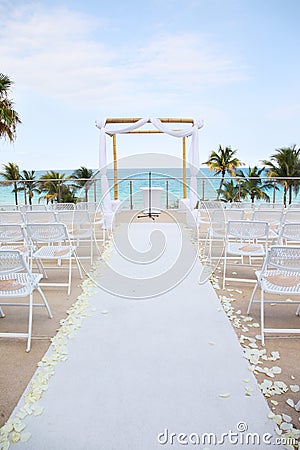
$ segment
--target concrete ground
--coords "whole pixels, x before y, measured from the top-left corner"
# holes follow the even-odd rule
[[[66,289],[43,288],[48,300],[54,316],[50,321],[42,307],[34,312],[34,322],[32,348],[29,354],[25,352],[25,341],[14,339],[0,339],[0,359],[1,363],[0,380],[0,426],[6,421],[13,410],[36,369],[36,365],[41,359],[49,347],[51,337],[54,336],[59,326],[59,321],[66,316],[66,311],[76,299],[81,291],[80,285],[81,281],[76,270],[74,270],[71,297],[67,298]],[[279,337],[267,337],[265,349],[268,355],[277,350],[280,354],[280,359],[274,362],[266,361],[262,364],[271,367],[275,365],[281,367],[281,373],[270,379],[285,382],[289,390],[285,393],[267,398],[270,408],[277,414],[284,413],[291,416],[294,426],[299,428],[299,412],[287,404],[287,400],[291,399],[296,403],[300,398],[299,392],[292,392],[290,386],[300,384],[300,367],[299,363],[300,345],[300,337]],[[246,316],[246,310],[253,286],[236,282],[229,282],[225,290],[217,289],[217,294],[230,299],[238,317]],[[295,328],[299,327],[299,319],[288,308],[279,305],[267,307],[266,314],[269,326],[275,325],[279,327],[283,323]],[[20,331],[26,326],[26,311],[22,308],[5,308],[6,318],[0,320],[1,331],[8,331],[15,330],[17,326]],[[247,332],[243,331],[239,327],[234,327],[235,332],[239,336],[255,337],[259,332],[259,328],[249,326]],[[257,303],[251,312],[254,322],[259,322],[259,309]],[[127,222],[131,216],[131,212],[120,213],[121,221]],[[170,215],[163,214],[159,217],[158,222],[171,221]],[[258,372],[254,374],[259,382],[269,377]],[[184,215],[171,212],[179,221],[184,222]],[[258,349],[263,349],[257,340]]]

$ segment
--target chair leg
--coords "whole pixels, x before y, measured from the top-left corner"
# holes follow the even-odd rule
[[[227,257],[226,242],[225,244],[225,251],[224,255],[223,270],[223,282],[222,286],[224,290],[225,289],[226,273],[226,263]]]
[[[32,324],[33,308],[33,294],[32,291],[29,297],[29,306],[28,329],[28,336],[27,343],[26,352],[29,352],[31,347],[32,328]]]
[[[5,317],[5,313],[3,311],[1,307],[0,308],[0,317],[3,318]]]
[[[296,315],[300,316],[300,306],[299,304],[297,311],[296,310]]]
[[[258,280],[252,292],[252,294],[248,305],[247,314],[249,314],[251,309],[252,304],[254,299],[255,294],[259,285]]]
[[[261,308],[260,312],[261,320],[261,339],[263,347],[265,345],[264,332],[264,292],[262,288],[261,291]]]
[[[79,261],[76,251],[73,252],[74,256],[77,266],[80,276],[81,279],[83,279],[83,276]]]
[[[53,318],[53,316],[51,312],[50,307],[42,290],[39,286],[36,288],[40,295],[44,303],[48,313],[49,318]]]
[[[71,287],[72,275],[72,262],[71,257],[70,255],[69,261],[69,265],[68,282],[68,291],[67,295],[69,296],[71,291]]]

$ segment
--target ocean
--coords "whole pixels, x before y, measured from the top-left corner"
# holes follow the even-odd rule
[[[141,187],[147,187],[149,183],[149,169],[141,168],[143,169],[118,169],[118,196],[125,209],[131,208],[136,209],[142,208],[143,203]],[[183,192],[182,169],[176,168],[164,168],[158,169],[151,169],[151,175],[152,187],[162,187],[162,207],[175,208],[178,206],[179,199],[183,198]],[[220,180],[220,176],[214,176],[214,173],[207,168],[201,168],[197,176],[199,200],[212,200],[216,198],[216,191],[219,186]],[[2,182],[0,186],[0,204],[15,204],[14,195],[12,192],[13,187]],[[88,200],[99,202],[101,198],[100,173],[91,184],[88,193]],[[114,198],[113,179],[113,169],[108,169],[107,174],[111,191],[111,197]],[[275,202],[283,202],[283,190],[281,186],[275,192]],[[33,198],[33,204],[42,203],[46,203],[36,192]],[[19,204],[25,204],[24,191],[18,192]],[[65,173],[66,177],[71,175],[74,169],[68,170],[61,170],[60,173]],[[274,189],[269,189],[267,192],[273,202]],[[40,177],[47,171],[36,171],[36,179]],[[84,198],[84,192],[77,191],[77,196]],[[189,184],[190,172],[187,168],[187,184]],[[187,185],[187,195],[189,195],[189,190]],[[227,175],[226,180],[231,179]],[[72,184],[72,180],[66,183]]]

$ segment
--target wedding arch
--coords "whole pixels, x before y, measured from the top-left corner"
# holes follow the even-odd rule
[[[198,137],[199,131],[203,126],[203,121],[199,119],[187,118],[108,118],[96,120],[96,126],[100,131],[99,160],[99,169],[101,176],[101,187],[102,193],[103,210],[109,214],[112,210],[112,201],[107,176],[107,156],[106,135],[113,137],[113,157],[114,179],[114,200],[118,201],[118,184],[117,161],[117,157],[116,134],[122,134],[147,133],[163,133],[182,139],[183,182],[184,190],[183,197],[186,198],[186,166],[188,162],[191,174],[190,187],[189,205],[192,209],[197,201],[197,181],[196,177],[199,170],[199,141]],[[183,129],[172,129],[165,124],[182,124],[189,124],[190,126]],[[186,146],[186,138],[191,136],[191,141],[187,157]],[[141,128],[147,123],[151,123],[155,129],[147,130]],[[120,128],[116,128],[120,124]]]

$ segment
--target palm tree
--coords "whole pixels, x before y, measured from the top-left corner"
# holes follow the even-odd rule
[[[227,202],[234,202],[239,200],[239,189],[237,183],[235,183],[232,179],[229,181],[224,181],[223,185],[220,190],[220,192],[221,200]]]
[[[8,163],[3,165],[4,171],[0,173],[1,176],[6,180],[5,184],[13,184],[14,187],[12,191],[15,195],[15,204],[18,205],[18,190],[19,190],[18,186],[18,182],[20,179],[20,175],[19,166],[14,163],[10,162]]]
[[[71,190],[69,186],[64,183],[71,177],[66,177],[65,173],[62,173],[51,170],[49,171],[40,178],[40,191],[45,194],[41,197],[46,199],[47,203],[62,202],[75,202],[76,198],[75,193]]]
[[[284,197],[283,199],[285,207],[287,204],[287,195],[289,192],[289,205],[292,201],[292,190],[297,195],[300,187],[299,180],[294,180],[295,177],[300,177],[300,148],[296,149],[296,145],[292,145],[291,147],[286,147],[277,149],[275,154],[271,155],[270,160],[262,160],[263,163],[266,167],[267,173],[270,178],[275,177],[280,177],[283,179],[278,182],[283,185],[284,191]]]
[[[26,201],[26,193],[28,196],[29,205],[32,205],[32,199],[34,195],[34,193],[39,193],[40,195],[39,183],[36,179],[34,170],[29,171],[25,170],[23,170],[23,174],[21,175],[21,179],[25,181],[24,185],[25,199]]]
[[[232,150],[231,147],[222,148],[220,144],[217,151],[212,151],[209,157],[209,160],[203,163],[208,165],[210,170],[213,170],[215,173],[215,175],[221,174],[221,179],[217,195],[217,199],[219,199],[222,187],[223,186],[226,173],[232,176],[235,176],[235,172],[237,168],[243,164],[239,159],[235,157],[237,150]]]
[[[17,112],[13,109],[14,103],[9,97],[9,92],[11,87],[13,83],[7,75],[0,73],[0,138],[8,138],[10,142],[14,142],[16,135],[16,131],[17,125],[21,123],[20,119]]]
[[[257,200],[263,200],[269,202],[271,197],[264,191],[272,187],[272,183],[269,181],[265,181],[261,179],[261,174],[265,171],[265,167],[259,168],[256,165],[252,168],[249,167],[248,176],[240,169],[235,172],[237,176],[242,178],[240,184],[240,194],[243,199],[249,194],[252,204]]]
[[[92,170],[85,167],[86,166],[81,166],[80,168],[76,170],[72,173],[71,177],[79,181],[76,182],[72,185],[76,190],[79,189],[85,188],[85,200],[87,203],[88,199],[88,188],[87,190],[88,184],[88,180],[93,176],[93,172]]]

